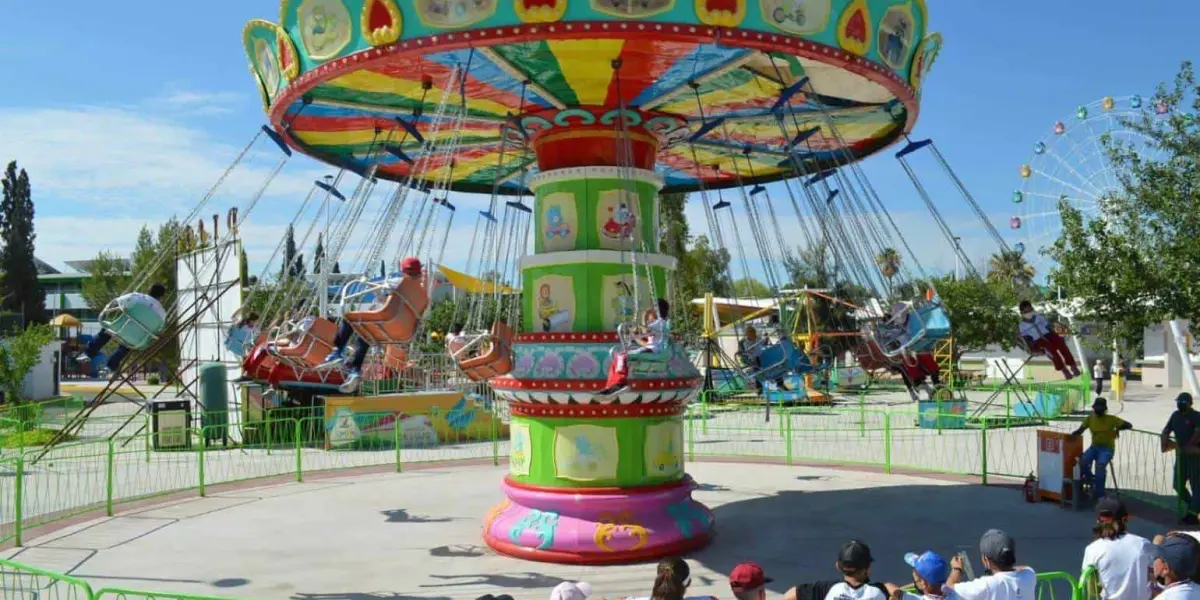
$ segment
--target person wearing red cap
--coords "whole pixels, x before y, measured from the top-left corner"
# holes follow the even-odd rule
[[[339,388],[340,392],[349,394],[356,391],[361,381],[361,369],[369,349],[369,344],[364,340],[360,338],[356,340],[354,355],[346,371],[344,382]],[[334,350],[319,368],[328,369],[343,363],[345,359],[344,353],[346,347],[354,333],[350,323],[343,319],[340,324],[338,333],[334,341]],[[400,270],[403,277],[419,279],[423,276],[423,265],[418,258],[409,256],[403,259],[400,264]]]
[[[766,584],[772,582],[772,578],[767,578],[762,568],[754,562],[744,562],[734,567],[729,576],[731,589],[737,600],[765,600],[766,594]]]

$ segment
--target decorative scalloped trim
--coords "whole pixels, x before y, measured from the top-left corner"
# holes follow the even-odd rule
[[[535,255],[528,255],[521,258],[518,266],[522,270],[529,268],[548,267],[573,264],[596,264],[623,265],[628,266],[628,254],[614,250],[574,250]],[[669,270],[675,270],[677,266],[677,258],[668,255],[658,254],[646,254],[638,252],[638,261],[644,266],[658,267]]]
[[[521,0],[514,0],[514,9],[519,19],[524,23],[545,23],[556,22],[562,19],[568,7],[568,0],[556,0],[554,7],[548,7],[526,8],[525,3]]]
[[[396,42],[402,34],[403,28],[403,16],[392,0],[365,0],[360,18],[360,27],[363,38],[373,47],[385,46]],[[370,14],[376,3],[382,3],[392,20],[393,26],[370,29]]]
[[[295,43],[290,37],[281,25],[273,25],[277,36],[276,43],[277,59],[282,73],[289,84],[296,79],[300,71],[300,60]],[[290,65],[284,66],[283,55],[279,52],[281,45],[285,45],[291,56],[292,61]]]
[[[542,418],[629,418],[675,416],[682,414],[686,411],[686,404],[644,404],[638,405],[592,404],[569,405],[555,404],[521,404],[513,403],[509,405],[512,416]]]
[[[536,188],[542,185],[554,182],[591,178],[600,179],[624,179],[627,174],[632,180],[651,184],[661,191],[665,183],[663,177],[656,172],[642,169],[605,166],[590,166],[588,167],[573,167],[554,170],[540,173],[530,178],[528,184],[530,189],[536,191]]]
[[[589,342],[600,343],[614,343],[620,340],[617,332],[586,332],[576,333],[568,332],[566,333],[525,333],[516,335],[514,340],[518,343],[585,343]]]
[[[277,24],[261,19],[252,19],[246,23],[243,29],[243,46],[248,57],[251,69],[265,97],[265,109],[269,112],[274,100],[282,96],[286,95],[291,82],[283,68],[278,52],[278,37],[282,30]],[[269,49],[274,59],[276,67],[280,74],[280,86],[275,90],[270,90],[259,71],[257,52],[251,34],[261,30],[268,30],[275,34],[276,38]]]
[[[249,70],[260,92],[261,98],[265,112],[269,112],[271,105],[271,100],[269,95],[266,90],[266,86],[253,63],[249,64]]]

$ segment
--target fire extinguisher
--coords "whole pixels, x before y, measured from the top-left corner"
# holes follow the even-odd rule
[[[1038,501],[1037,492],[1037,480],[1031,472],[1024,482],[1023,491],[1026,503],[1034,503]]]

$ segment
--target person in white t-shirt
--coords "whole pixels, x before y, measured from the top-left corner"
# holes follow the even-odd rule
[[[1129,514],[1123,503],[1115,497],[1105,496],[1097,501],[1097,522],[1093,530],[1096,538],[1085,550],[1082,564],[1081,573],[1092,567],[1096,569],[1101,589],[1101,597],[1105,600],[1148,600],[1152,597],[1151,572],[1156,552],[1150,541],[1127,531]]]
[[[135,293],[127,293],[112,301],[125,310],[134,305],[147,306],[166,322],[166,312],[161,304],[161,300],[166,294],[166,287],[158,282],[151,286],[149,294]],[[111,332],[103,330],[92,339],[83,353],[76,359],[80,362],[88,362],[96,357],[100,352],[113,338]],[[131,350],[120,344],[109,357],[106,364],[110,372],[110,376],[115,378],[119,375],[121,364]]]
[[[1156,557],[1153,563],[1153,573],[1157,582],[1161,587],[1155,600],[1200,600],[1200,587],[1192,581],[1196,568],[1197,562],[1200,557],[1199,546],[1194,538],[1174,534],[1167,537],[1159,544],[1155,545]]]
[[[951,560],[951,573],[946,584],[958,596],[964,600],[1034,600],[1037,582],[1036,572],[1032,568],[1016,566],[1015,540],[1001,530],[993,529],[984,533],[980,542],[980,549],[982,562],[989,575],[965,582],[960,582],[963,575],[963,566],[961,557],[957,556]]]
[[[869,547],[861,541],[853,540],[843,545],[834,566],[841,572],[843,578],[839,580],[829,580],[800,584],[790,589],[784,596],[784,600],[887,600],[888,590],[884,583],[875,583],[870,581],[870,566],[874,562]]]
[[[590,584],[583,582],[562,582],[551,591],[550,600],[587,600],[592,593],[592,588]]]
[[[906,553],[904,561],[913,568],[913,585],[918,594],[908,593],[893,584],[887,584],[891,600],[957,600],[955,593],[945,585],[950,573],[950,566],[942,556],[932,551],[927,551],[922,554]]]

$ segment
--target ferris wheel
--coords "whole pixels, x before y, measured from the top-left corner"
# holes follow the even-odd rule
[[[1053,123],[1047,135],[1033,144],[1031,158],[1018,169],[1022,184],[1012,192],[1013,213],[1008,222],[1014,238],[1013,248],[1022,253],[1038,275],[1046,274],[1052,261],[1043,252],[1057,240],[1061,231],[1060,200],[1065,200],[1082,213],[1085,221],[1101,217],[1101,199],[1120,190],[1120,180],[1110,160],[1104,142],[1106,138],[1137,151],[1148,160],[1157,160],[1162,153],[1145,135],[1130,126],[1130,122],[1139,121],[1148,115],[1161,119],[1172,111],[1167,103],[1134,95],[1117,98],[1109,96],[1078,107],[1073,115]]]

